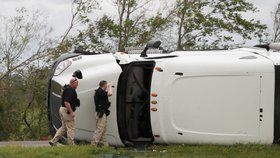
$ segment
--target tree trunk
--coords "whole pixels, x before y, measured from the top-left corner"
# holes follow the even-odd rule
[[[123,27],[123,18],[125,10],[126,2],[126,0],[118,0],[118,4],[119,2],[118,6],[121,11],[120,10],[119,19],[119,32],[118,47],[118,51],[123,51],[123,41],[122,43],[123,29],[122,31]]]
[[[177,46],[177,50],[183,50],[182,43],[182,34],[183,24],[183,20],[184,16],[182,15],[180,19],[180,22],[178,30],[178,37]]]
[[[277,7],[276,12],[274,14],[274,33],[273,42],[279,42],[280,40],[280,2]]]
[[[127,45],[128,47],[128,42],[129,38],[130,30],[129,26],[124,26],[124,38],[123,42],[124,41],[122,50],[123,48],[124,50]],[[128,0],[126,15],[126,21],[129,21],[130,20],[131,8],[131,2],[132,4],[131,0]]]
[[[178,14],[179,14],[180,18],[178,30],[178,35],[177,46],[177,50],[183,50],[182,40],[183,38],[182,36],[183,32],[182,34],[183,30],[183,26],[186,24],[184,24],[186,11],[186,6],[188,2],[187,0],[184,0],[184,3],[181,5],[184,5],[182,10],[180,10]]]

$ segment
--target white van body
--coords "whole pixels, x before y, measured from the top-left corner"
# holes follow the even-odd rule
[[[95,130],[95,107],[93,98],[95,90],[98,86],[99,81],[106,80],[113,85],[113,96],[109,97],[111,104],[106,136],[109,144],[118,146],[138,143],[183,144],[227,144],[248,143],[271,144],[280,138],[280,104],[278,100],[280,84],[280,76],[278,81],[280,58],[280,53],[259,48],[241,48],[232,50],[194,51],[179,51],[168,54],[154,54],[142,59],[139,55],[115,54],[103,54],[95,55],[73,54],[64,56],[58,59],[53,66],[49,84],[49,116],[52,135],[60,125],[60,120],[58,112],[61,102],[59,91],[61,87],[68,83],[74,71],[81,70],[83,74],[83,79],[81,79],[77,90],[78,96],[81,101],[81,105],[76,112],[76,122],[75,139],[90,142]],[[64,63],[64,70],[56,70]]]

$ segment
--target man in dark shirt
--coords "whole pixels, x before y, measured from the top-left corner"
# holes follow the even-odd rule
[[[78,82],[77,78],[72,78],[69,85],[64,86],[62,94],[62,105],[59,110],[60,118],[61,116],[62,125],[57,131],[53,139],[49,141],[49,144],[52,146],[56,146],[57,143],[60,138],[65,135],[66,131],[67,133],[67,140],[69,145],[75,145],[74,140],[75,119],[75,113],[76,107],[79,107],[80,103],[79,99],[77,97],[76,89],[78,86]]]
[[[112,88],[110,84],[107,84],[107,81],[101,81],[99,84],[99,88],[96,90],[94,98],[95,103],[96,119],[96,129],[94,134],[93,139],[91,143],[93,145],[103,145],[107,146],[109,145],[106,141],[105,135],[106,131],[107,121],[107,117],[109,116],[110,112],[109,110],[110,104],[108,97],[108,96],[112,96]]]

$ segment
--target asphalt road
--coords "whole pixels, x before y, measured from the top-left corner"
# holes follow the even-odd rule
[[[31,147],[46,147],[50,146],[48,142],[49,141],[10,141],[8,142],[0,142],[0,147],[13,146]]]

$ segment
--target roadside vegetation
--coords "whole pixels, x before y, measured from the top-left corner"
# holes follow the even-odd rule
[[[114,158],[128,158],[133,157],[137,158],[146,157],[171,157],[176,158],[181,157],[204,158],[257,158],[266,158],[279,157],[280,153],[280,146],[274,145],[270,146],[258,145],[238,145],[232,146],[198,145],[195,146],[191,145],[181,145],[159,146],[154,145],[149,147],[145,149],[123,148],[98,148],[90,146],[78,146],[72,147],[68,146],[58,147],[40,147],[36,148],[14,147],[8,147],[0,148],[0,158],[11,158],[9,157],[17,158],[63,158],[61,157],[74,158],[81,157],[86,158],[91,157]]]

